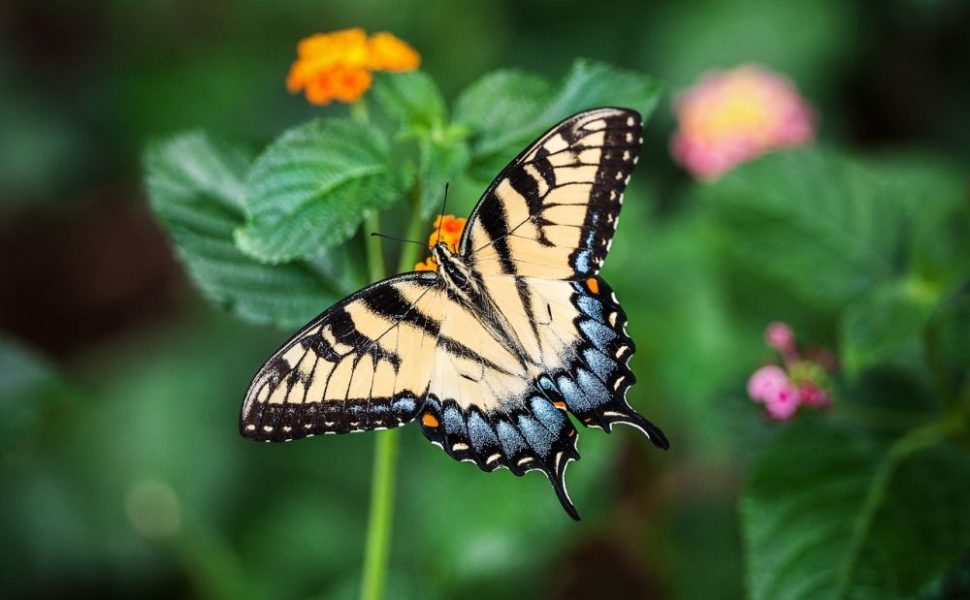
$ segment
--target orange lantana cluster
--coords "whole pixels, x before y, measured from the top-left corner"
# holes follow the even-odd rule
[[[420,63],[420,56],[410,45],[391,34],[384,31],[368,36],[362,28],[351,28],[324,34],[315,34],[300,41],[298,45],[298,57],[291,67],[287,79],[287,87],[292,94],[304,90],[307,99],[314,104],[327,104],[333,100],[348,103],[357,101],[372,84],[372,71],[406,71],[416,69]]]
[[[445,243],[452,252],[457,252],[459,242],[466,223],[466,219],[452,215],[439,215],[434,222],[434,229],[428,240],[429,249],[440,241]],[[415,267],[415,271],[433,271],[437,270],[438,265],[430,255],[422,262],[418,263]]]

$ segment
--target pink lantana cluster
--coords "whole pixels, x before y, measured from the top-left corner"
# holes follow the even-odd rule
[[[780,353],[783,367],[773,364],[765,365],[754,372],[748,380],[747,389],[749,396],[755,401],[763,404],[769,417],[782,421],[792,418],[801,405],[817,409],[830,406],[832,402],[828,372],[834,368],[834,359],[827,352],[819,352],[810,358],[804,358],[799,354],[794,333],[788,324],[774,322],[769,325],[765,334],[767,344]]]
[[[812,109],[787,78],[757,65],[743,65],[731,70],[707,74],[695,85],[677,97],[675,107],[678,128],[670,141],[673,158],[696,177],[706,180],[716,179],[736,165],[774,149],[802,144],[813,139],[815,127]]]

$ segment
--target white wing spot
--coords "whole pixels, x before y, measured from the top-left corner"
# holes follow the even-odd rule
[[[517,462],[518,467],[528,463],[533,461],[533,457],[525,457],[521,459]]]
[[[627,121],[627,125],[632,127],[633,126],[635,125],[635,119],[632,117],[628,117]]]
[[[255,424],[250,424],[245,427],[246,431],[254,431],[256,428]]]
[[[626,141],[628,142],[632,142],[633,140],[633,134],[628,132],[626,135]]]
[[[285,433],[288,433],[292,431],[292,427],[287,425],[282,428]],[[288,439],[287,441],[289,441]]]
[[[630,158],[630,152],[627,150],[625,150],[622,157],[623,160],[629,160]]]
[[[616,176],[616,180],[620,180],[624,177],[623,176],[622,172],[617,172]]]
[[[273,426],[267,425],[266,424],[263,428],[264,432],[269,433],[270,433],[274,430]]]
[[[469,446],[467,444],[463,443],[455,443],[452,447],[453,452],[454,451],[463,451],[468,450]]]
[[[615,391],[618,390],[622,383],[625,379],[625,376],[620,376],[616,381],[613,386]]]
[[[499,453],[495,453],[491,455],[486,459],[486,464],[490,464],[500,459],[501,458],[501,454]]]

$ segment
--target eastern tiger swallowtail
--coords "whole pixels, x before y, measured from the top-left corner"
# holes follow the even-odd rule
[[[457,460],[473,462],[486,472],[505,467],[517,476],[538,469],[548,477],[563,508],[575,519],[580,518],[566,491],[564,476],[568,463],[579,458],[576,446],[577,432],[567,414],[571,413],[585,426],[611,430],[613,423],[626,423],[642,431],[657,447],[668,448],[664,433],[629,406],[624,396],[635,379],[627,364],[635,348],[625,329],[627,319],[610,287],[598,274],[617,225],[624,190],[642,144],[642,123],[639,113],[617,107],[583,111],[556,125],[514,159],[490,185],[469,217],[456,254],[442,242],[431,248],[438,270],[406,273],[370,285],[329,308],[282,345],[256,374],[245,396],[240,418],[241,435],[253,440],[286,441],[322,433],[341,433],[397,427],[417,419],[425,436]]]

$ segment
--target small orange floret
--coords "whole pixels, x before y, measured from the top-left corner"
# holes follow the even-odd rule
[[[416,264],[414,270],[417,271],[436,271],[438,267],[435,261],[432,257],[427,257],[424,261]]]
[[[432,428],[438,427],[439,423],[438,419],[432,414],[427,412],[422,415],[422,424],[427,427]]]
[[[429,247],[434,245],[441,241],[445,242],[452,252],[457,252],[459,242],[466,223],[466,219],[452,215],[442,215],[437,217],[433,225],[434,229],[428,240]]]
[[[404,71],[416,68],[420,62],[420,55],[403,41],[384,31],[369,38],[362,28],[351,28],[328,33],[315,34],[300,41],[297,48],[298,57],[291,67],[287,77],[287,89],[292,93],[305,92],[308,101],[315,104],[326,104],[334,100],[347,103],[356,102],[371,86],[373,81],[372,70]]]
[[[387,32],[378,32],[371,37],[368,44],[369,54],[369,68],[374,70],[407,71],[415,69],[420,65],[420,56],[412,47],[402,40]]]
[[[586,285],[589,290],[594,294],[599,294],[599,286],[598,281],[594,278],[590,278],[586,280]]]

